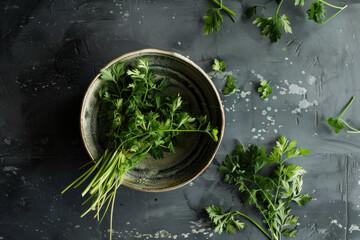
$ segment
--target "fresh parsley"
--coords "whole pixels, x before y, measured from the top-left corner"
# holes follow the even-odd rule
[[[203,28],[203,33],[204,35],[208,35],[215,31],[217,33],[220,29],[220,24],[223,23],[223,18],[221,12],[221,11],[225,11],[228,16],[230,17],[233,22],[236,22],[234,18],[236,14],[222,4],[222,0],[219,3],[217,0],[213,0],[213,2],[219,7],[217,8],[209,7],[207,11],[206,10],[206,14],[203,18],[205,25]]]
[[[232,76],[228,76],[226,82],[227,80],[226,85],[222,90],[223,93],[229,95],[234,94],[236,90],[236,86],[234,85],[235,81],[235,80]]]
[[[242,203],[245,205],[254,205],[261,214],[264,219],[264,223],[268,225],[268,231],[266,231],[250,217],[238,211],[232,211],[228,213],[223,213],[221,208],[210,206],[205,208],[214,226],[214,231],[220,233],[224,231],[231,233],[245,228],[244,223],[234,217],[238,215],[248,220],[261,230],[268,239],[273,240],[281,240],[282,235],[289,237],[295,237],[297,232],[294,228],[298,221],[298,217],[290,214],[291,210],[290,203],[295,201],[300,207],[311,201],[311,197],[307,194],[301,194],[303,183],[303,175],[307,172],[296,164],[288,165],[284,163],[291,158],[309,155],[311,151],[300,148],[296,148],[296,141],[289,142],[283,135],[278,140],[270,155],[267,155],[264,147],[259,148],[257,145],[251,145],[246,151],[243,145],[236,146],[232,154],[227,155],[225,160],[218,170],[224,174],[224,181],[237,186],[242,195]]]
[[[358,130],[350,126],[346,121],[341,118],[345,113],[352,103],[354,101],[355,97],[352,97],[352,98],[349,103],[345,108],[338,118],[335,119],[331,117],[325,120],[328,124],[330,126],[334,129],[334,131],[336,134],[340,132],[345,126],[352,130],[350,131],[346,131],[344,132],[351,133],[360,133],[360,130]]]
[[[164,152],[174,152],[177,141],[177,136],[182,133],[189,132],[204,133],[209,135],[214,141],[218,141],[218,130],[210,125],[205,116],[194,117],[183,109],[183,98],[179,95],[167,95],[163,91],[169,83],[169,78],[163,78],[155,81],[155,76],[149,67],[149,62],[145,59],[140,59],[136,68],[126,68],[123,63],[118,62],[106,69],[100,71],[101,75],[100,80],[107,83],[99,92],[100,109],[99,114],[99,122],[105,151],[94,163],[89,161],[90,167],[83,174],[66,188],[63,193],[71,187],[76,188],[86,181],[87,185],[81,196],[89,195],[85,202],[90,201],[90,206],[83,216],[91,211],[95,211],[95,217],[101,222],[110,206],[111,211],[110,220],[110,240],[112,235],[112,219],[116,193],[123,180],[125,174],[131,170],[141,161],[146,158],[148,154],[157,159],[164,157]]]
[[[268,81],[261,81],[260,86],[258,89],[258,92],[261,93],[262,93],[261,98],[263,100],[264,100],[269,97],[268,96],[272,94],[273,90],[274,89],[270,88],[269,83],[270,85],[271,81],[267,82]]]
[[[212,69],[215,71],[222,73],[223,69],[227,66],[226,65],[224,61],[219,61],[218,59],[214,59],[214,64],[212,65]]]
[[[214,207],[216,206],[212,205],[210,206],[205,208],[210,218],[214,224],[215,226],[214,231],[219,233],[220,234],[224,231],[225,231],[231,234],[235,234],[237,230],[241,230],[247,227],[246,226],[246,225],[240,221],[235,219],[234,218],[235,215],[242,215],[240,212],[234,211],[227,213],[224,214],[222,208]]]
[[[324,24],[334,17],[342,11],[348,6],[346,5],[343,7],[339,7],[328,3],[322,0],[315,0],[311,5],[311,7],[308,11],[307,9],[308,19],[313,21],[319,24]],[[326,5],[332,8],[339,9],[338,11],[326,20],[325,21],[327,12],[324,5]],[[303,7],[303,2],[301,2],[302,4]],[[305,0],[300,0],[302,1],[304,1]],[[299,0],[295,0],[298,1],[300,1]]]

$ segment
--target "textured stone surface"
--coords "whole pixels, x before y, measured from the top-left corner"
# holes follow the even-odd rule
[[[359,71],[360,63],[360,3],[353,1],[346,10],[324,25],[318,25],[306,20],[306,8],[294,7],[292,1],[286,2],[283,9],[289,14],[294,34],[284,36],[277,44],[270,44],[249,21],[239,17],[242,10],[254,3],[250,1],[232,0],[226,4],[239,14],[235,25],[224,15],[225,23],[219,33],[203,37],[201,17],[212,2],[203,0],[189,1],[178,0],[174,1],[102,1],[58,0],[46,1],[2,0],[0,4],[0,194],[0,239],[108,239],[109,217],[100,226],[91,216],[79,217],[84,210],[79,189],[60,194],[61,190],[80,174],[77,168],[89,160],[80,140],[79,125],[80,104],[88,84],[102,66],[123,53],[144,48],[157,48],[177,52],[188,57],[208,72],[218,89],[222,90],[227,75],[232,74],[237,80],[238,92],[231,96],[221,95],[226,113],[226,127],[224,139],[213,164],[193,183],[177,190],[163,193],[143,193],[124,188],[119,189],[114,218],[114,239],[228,239],[265,239],[261,233],[249,224],[248,229],[233,236],[212,234],[203,207],[212,204],[221,205],[226,209],[239,209],[260,220],[254,209],[240,206],[238,191],[223,182],[216,168],[239,139],[244,145],[256,143],[270,147],[278,136],[283,135],[297,140],[300,147],[311,149],[313,154],[298,161],[308,172],[304,179],[304,192],[309,192],[314,199],[306,208],[294,207],[294,212],[300,216],[299,234],[297,239],[356,240],[360,238],[360,171],[360,136],[343,133],[335,135],[323,120],[329,117],[338,115],[353,95],[357,98],[344,117],[356,127],[360,127],[360,75]],[[271,81],[275,92],[267,102],[262,102],[256,91],[260,79]],[[226,60],[227,66],[224,75],[212,73],[210,66],[214,58]],[[331,1],[342,6],[344,1]]]

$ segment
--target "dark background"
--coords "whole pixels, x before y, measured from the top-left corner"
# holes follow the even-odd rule
[[[222,97],[226,115],[226,128],[223,142],[213,163],[200,177],[190,184],[177,190],[163,193],[145,193],[123,188],[119,188],[114,217],[114,239],[265,239],[261,233],[251,225],[246,230],[233,235],[213,234],[203,208],[211,204],[223,206],[225,210],[238,209],[261,221],[255,209],[240,206],[238,190],[222,182],[221,175],[216,169],[238,140],[245,144],[256,143],[270,147],[281,134],[298,141],[299,146],[313,150],[309,157],[293,160],[309,171],[304,178],[304,190],[314,198],[305,208],[294,207],[293,213],[300,216],[297,239],[327,239],[360,240],[360,172],[359,135],[342,133],[335,135],[323,120],[329,117],[336,117],[353,95],[357,97],[344,118],[360,129],[360,26],[360,1],[347,1],[348,8],[324,25],[308,21],[306,14],[310,1],[303,7],[293,7],[293,1],[286,1],[281,11],[288,14],[294,34],[285,34],[280,42],[271,44],[250,21],[241,18],[241,12],[247,7],[262,1],[229,0],[223,2],[238,14],[234,25],[225,14],[221,32],[206,37],[202,35],[202,17],[211,1],[202,0],[146,1],[135,0],[119,1],[52,0],[48,1],[24,0],[0,0],[0,7],[0,185],[0,239],[108,239],[109,216],[100,226],[90,215],[80,219],[81,213],[85,210],[80,195],[82,189],[72,190],[61,196],[61,191],[81,173],[77,169],[89,160],[81,141],[79,130],[79,117],[81,101],[88,85],[102,66],[124,53],[143,48],[155,48],[177,52],[187,56],[208,72],[219,91],[224,86],[226,75],[233,75],[239,90],[236,94]],[[261,79],[272,81],[274,93],[267,102],[261,101],[256,89]],[[221,58],[228,64],[223,75],[212,72],[210,67],[214,58]],[[330,2],[342,7],[345,1],[334,1]]]

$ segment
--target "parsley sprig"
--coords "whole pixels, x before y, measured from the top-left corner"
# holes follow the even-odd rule
[[[83,174],[66,188],[63,193],[71,187],[77,188],[88,179],[86,188],[82,193],[82,197],[89,195],[84,204],[90,201],[90,207],[84,212],[83,216],[90,212],[95,210],[95,216],[101,223],[109,207],[111,208],[110,225],[110,240],[112,235],[112,219],[115,200],[117,190],[122,183],[124,176],[149,154],[156,159],[164,157],[164,152],[175,152],[175,147],[177,143],[177,136],[182,133],[196,132],[208,134],[214,141],[218,141],[218,130],[210,125],[205,116],[193,117],[190,113],[183,111],[183,101],[180,95],[167,95],[163,91],[169,83],[169,79],[165,78],[155,81],[155,76],[149,67],[149,62],[144,59],[140,59],[136,68],[126,68],[123,63],[118,62],[107,68],[100,71],[101,75],[100,80],[107,83],[99,92],[100,109],[99,114],[99,123],[102,134],[105,151],[94,163],[89,161],[90,167]]]
[[[226,67],[226,63],[223,61],[219,61],[218,59],[214,59],[214,64],[211,66],[213,70],[218,72],[221,73],[222,73],[223,69]]]
[[[341,118],[345,113],[352,103],[354,101],[355,97],[352,97],[352,98],[349,103],[345,108],[338,118],[335,119],[331,117],[325,120],[328,124],[330,126],[334,129],[334,131],[336,134],[340,132],[345,126],[352,130],[350,131],[348,130],[344,132],[351,133],[360,133],[360,130],[358,130],[350,126],[346,121]]]
[[[330,20],[342,11],[348,6],[346,5],[343,7],[339,7],[326,2],[326,1],[321,0],[317,0],[312,3],[311,7],[307,12],[308,16],[308,19],[320,24],[324,24]],[[325,21],[327,12],[324,6],[325,5],[326,5],[332,8],[339,9],[338,11],[326,20]],[[304,0],[301,0],[302,1],[301,3],[302,7],[304,4]],[[295,0],[298,1],[300,1],[299,0]]]
[[[237,21],[233,18],[236,14],[228,8],[226,7],[222,4],[222,0],[219,2],[216,0],[211,0],[219,7],[217,8],[209,7],[207,11],[205,16],[203,18],[205,25],[203,28],[203,33],[204,35],[208,35],[215,31],[217,33],[220,29],[220,24],[223,23],[223,18],[221,12],[224,11],[230,17],[233,22]]]
[[[283,0],[281,0],[279,3],[277,8],[273,16],[271,17],[256,18],[253,24],[255,24],[262,29],[261,33],[263,36],[267,36],[270,38],[271,42],[277,42],[277,40],[281,38],[281,30],[283,30],[287,33],[292,33],[292,29],[290,26],[290,21],[289,23],[287,14],[279,15],[279,11],[281,6],[283,2]]]
[[[229,95],[234,94],[236,92],[235,79],[231,76],[229,75],[227,78],[225,87],[222,90],[223,93]]]
[[[259,89],[258,87],[258,92],[262,94],[261,97],[262,100],[265,100],[270,95],[273,93],[273,89],[268,85],[272,82],[270,81],[268,82],[264,80],[262,81],[261,81]]]
[[[272,152],[269,156],[265,153],[264,147],[260,148],[256,145],[251,145],[246,151],[242,145],[237,145],[232,154],[227,155],[225,160],[218,170],[224,174],[224,181],[228,183],[236,185],[243,196],[243,205],[254,205],[259,211],[264,218],[264,222],[268,227],[268,232],[248,216],[237,211],[233,211],[228,213],[223,213],[221,208],[209,205],[206,209],[215,227],[214,231],[221,233],[223,231],[230,233],[235,233],[235,231],[245,228],[244,224],[233,217],[239,215],[247,219],[263,232],[265,236],[272,240],[280,240],[283,235],[289,237],[295,237],[297,232],[294,228],[299,218],[290,214],[291,208],[289,204],[295,201],[300,207],[311,201],[311,197],[307,194],[301,194],[303,183],[302,179],[306,171],[295,164],[286,166],[285,162],[295,157],[310,155],[310,151],[300,148],[296,148],[296,141],[289,142],[283,135],[277,142]],[[270,174],[263,174],[270,171]]]

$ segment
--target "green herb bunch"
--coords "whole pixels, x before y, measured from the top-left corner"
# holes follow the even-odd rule
[[[177,142],[177,136],[181,133],[190,132],[207,133],[214,141],[218,141],[218,130],[210,125],[205,116],[194,117],[183,110],[183,101],[180,95],[167,96],[164,90],[169,84],[169,78],[162,78],[156,81],[154,73],[150,70],[148,60],[140,59],[136,68],[126,68],[123,63],[118,62],[107,68],[100,71],[101,75],[100,80],[106,82],[105,86],[99,91],[100,108],[99,115],[99,124],[101,129],[105,150],[93,165],[91,161],[89,169],[62,192],[73,186],[78,188],[85,180],[91,179],[81,196],[88,195],[88,199],[83,203],[90,201],[90,206],[83,216],[91,211],[95,211],[95,217],[101,222],[111,204],[110,235],[111,240],[113,210],[117,188],[122,184],[124,176],[149,154],[155,159],[163,158],[165,152],[175,152],[174,148]],[[105,207],[101,217],[101,210]]]
[[[303,175],[307,172],[303,169],[295,164],[291,165],[285,165],[286,161],[295,157],[310,155],[310,151],[300,148],[296,148],[296,141],[290,142],[282,136],[276,143],[272,153],[268,156],[265,152],[264,147],[260,148],[256,145],[251,145],[246,151],[242,145],[237,145],[232,154],[227,155],[225,162],[217,169],[221,172],[225,174],[224,181],[237,186],[242,194],[242,203],[245,205],[255,205],[264,218],[263,222],[267,225],[268,231],[265,231],[261,226],[248,216],[238,211],[232,211],[228,213],[223,213],[222,208],[211,206],[205,208],[215,226],[214,231],[221,233],[224,231],[234,234],[237,230],[245,229],[246,225],[239,220],[233,218],[237,215],[241,216],[248,220],[264,233],[270,240],[280,240],[283,235],[289,237],[295,237],[297,232],[294,228],[298,221],[298,217],[290,214],[291,208],[290,203],[294,202],[301,206],[311,201],[311,197],[307,194],[301,194],[303,183]],[[272,173],[268,174],[264,174],[265,171]]]

